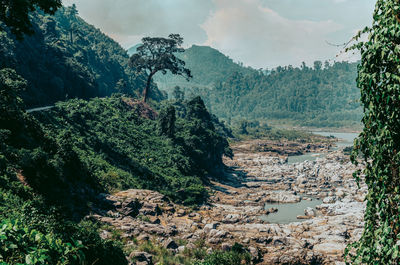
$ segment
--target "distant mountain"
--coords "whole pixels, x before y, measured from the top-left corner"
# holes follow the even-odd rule
[[[290,66],[277,68],[269,71],[262,71],[243,66],[217,50],[210,47],[194,45],[178,56],[185,61],[188,68],[192,71],[193,79],[189,82],[178,76],[158,74],[155,79],[159,88],[168,91],[171,96],[175,86],[179,86],[185,91],[187,98],[199,94],[204,100],[208,108],[220,118],[234,122],[244,119],[261,121],[280,120],[288,120],[298,124],[310,126],[355,126],[360,124],[362,111],[358,102],[360,94],[356,85],[357,63],[337,62],[332,65],[327,63],[315,62],[313,67],[303,66],[298,68]]]
[[[134,54],[135,52],[136,54],[137,48],[141,46],[140,42],[139,44],[137,44],[131,47],[127,50],[128,55],[130,56]]]
[[[203,97],[208,108],[219,117],[229,122],[237,122],[244,119],[265,122],[286,120],[293,124],[318,127],[356,127],[360,125],[362,110],[358,101],[360,97],[360,92],[356,85],[357,63],[337,62],[332,65],[326,64],[325,68],[319,67],[312,68],[305,66],[301,68],[287,67],[279,67],[267,74],[260,72],[252,74],[245,74],[237,73],[226,77],[224,81],[219,83],[211,89],[198,89],[192,92]],[[318,61],[315,65],[321,65]]]
[[[247,74],[258,72],[251,68],[243,67],[243,65],[239,63],[235,63],[232,59],[215,49],[208,46],[202,46],[194,45],[186,50],[183,54],[178,54],[179,58],[185,61],[186,67],[190,69],[193,76],[192,80],[188,82],[183,78],[179,76],[157,74],[155,80],[161,89],[171,92],[176,85],[183,87],[188,88],[198,87],[209,88],[217,83],[222,81],[228,76],[236,72]]]

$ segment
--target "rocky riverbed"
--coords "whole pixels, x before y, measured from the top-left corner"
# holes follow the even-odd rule
[[[152,239],[178,255],[186,249],[196,248],[196,242],[202,240],[209,249],[229,249],[236,242],[248,247],[255,263],[267,264],[343,264],[343,253],[347,244],[359,238],[363,230],[363,211],[365,207],[364,198],[366,191],[365,184],[358,188],[352,176],[355,168],[341,150],[327,152],[332,145],[328,142],[315,144],[299,143],[279,143],[268,141],[253,140],[239,143],[233,146],[235,156],[233,160],[226,160],[225,164],[229,167],[222,181],[212,182],[209,204],[193,209],[174,204],[157,192],[145,190],[127,190],[111,195],[103,194],[100,199],[108,205],[108,209],[96,209],[96,213],[90,216],[120,231],[126,245]],[[304,213],[296,217],[296,221],[287,223],[270,223],[267,216],[279,214],[279,206],[283,204],[293,204],[308,200],[320,200],[320,204],[313,208],[302,209]],[[293,164],[287,164],[287,155],[299,154],[309,151],[327,153],[324,157],[316,160]],[[139,260],[139,264],[152,264],[150,254],[141,252],[132,252],[130,257]],[[112,233],[105,228],[101,237],[112,238]],[[277,206],[266,209],[266,203]]]

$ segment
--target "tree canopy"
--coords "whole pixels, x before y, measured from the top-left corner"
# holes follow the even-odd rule
[[[85,98],[110,96],[112,93],[119,92],[134,97],[138,97],[146,82],[146,75],[135,73],[128,65],[129,57],[124,49],[117,43],[99,30],[87,23],[77,15],[74,6],[70,7],[62,7],[53,15],[48,15],[41,12],[32,12],[30,16],[35,34],[20,41],[15,41],[14,36],[6,26],[4,31],[0,33],[0,68],[12,68],[28,81],[27,88],[20,94],[27,107],[44,106],[52,104],[57,101],[74,98]],[[154,84],[149,95],[151,99],[158,101],[165,98],[164,94],[160,92]]]
[[[288,120],[307,126],[333,127],[338,126],[360,126],[362,111],[358,100],[360,93],[354,81],[356,77],[356,64],[351,64],[344,62],[338,62],[320,69],[320,62],[316,68],[307,67],[301,68],[289,67],[279,67],[267,73],[256,71],[250,74],[234,73],[219,82],[212,88],[191,88],[189,94],[201,95],[209,109],[221,119],[236,121],[243,119],[264,121],[269,120]]]
[[[304,62],[300,67],[286,66],[273,69],[253,69],[234,62],[231,58],[210,47],[194,45],[183,53],[177,55],[180,59],[184,59],[194,78],[187,82],[181,77],[170,74],[165,75],[155,75],[154,79],[160,89],[167,91],[171,97],[175,97],[174,90],[176,86],[181,87],[188,96],[200,95],[204,100],[207,107],[221,119],[237,122],[244,118],[250,120],[282,120],[307,126],[329,127],[354,126],[361,127],[362,110],[359,103],[360,92],[356,85],[357,63],[317,61],[311,66],[307,66]]]
[[[29,17],[29,13],[39,8],[46,13],[53,14],[62,6],[61,0],[0,0],[0,19],[6,26],[10,28],[11,32],[21,39],[24,34],[33,34],[32,25]]]
[[[174,75],[178,75],[183,76],[188,79],[192,77],[189,69],[185,68],[185,62],[174,55],[185,51],[181,46],[183,42],[183,38],[178,34],[170,34],[168,38],[156,37],[155,38],[149,37],[142,38],[142,45],[137,48],[137,52],[132,55],[129,62],[130,66],[136,71],[140,73],[145,72],[147,76],[147,83],[143,93],[143,101],[146,102],[148,97],[148,91],[150,88],[151,81],[154,75],[158,72],[165,74],[169,71]]]

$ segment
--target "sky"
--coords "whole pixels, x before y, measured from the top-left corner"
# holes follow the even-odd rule
[[[64,5],[68,6],[76,3],[80,16],[120,43],[125,49],[140,43],[141,38],[148,36],[154,37],[159,36],[166,37],[171,33],[179,33],[184,39],[186,48],[192,45],[207,45],[217,49],[230,57],[235,61],[256,68],[270,69],[278,66],[288,65],[299,66],[303,61],[310,65],[316,60],[343,60],[356,61],[360,57],[356,54],[343,54],[343,49],[331,44],[342,44],[348,42],[359,30],[372,24],[372,15],[376,0],[63,0]]]

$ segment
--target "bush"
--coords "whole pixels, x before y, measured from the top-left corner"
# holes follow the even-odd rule
[[[239,243],[235,243],[230,251],[222,251],[218,250],[213,252],[205,257],[202,261],[197,261],[193,264],[195,265],[233,265],[250,264],[251,262],[251,257],[247,250],[240,244]]]
[[[64,242],[53,234],[44,234],[36,230],[24,225],[18,220],[12,220],[9,219],[1,221],[0,225],[0,261],[10,264],[22,263],[29,264],[84,264],[85,258],[83,251],[84,247],[79,241]]]

